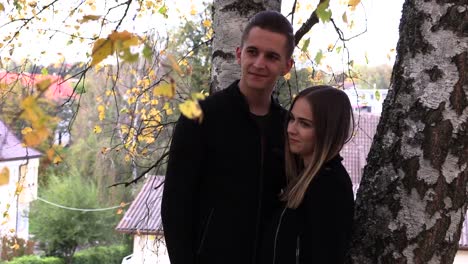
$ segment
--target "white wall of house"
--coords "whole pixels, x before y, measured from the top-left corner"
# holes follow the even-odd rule
[[[39,157],[27,160],[22,160],[0,161],[0,171],[7,169],[9,173],[8,180],[7,182],[1,181],[0,188],[0,215],[1,219],[0,230],[0,236],[9,235],[15,235],[24,239],[29,239],[29,205],[33,200],[37,199],[38,177]],[[14,195],[18,185],[23,186],[20,195]],[[8,216],[4,218],[4,212],[8,212]],[[9,231],[14,229],[14,232]]]
[[[164,238],[159,236],[151,235],[135,235],[134,240],[133,255],[131,263],[134,264],[170,264],[169,258],[165,244]]]
[[[453,264],[467,264],[468,262],[468,251],[466,250],[458,250],[454,260]]]

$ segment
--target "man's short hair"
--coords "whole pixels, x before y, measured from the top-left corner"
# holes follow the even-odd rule
[[[270,10],[266,10],[258,13],[251,18],[245,28],[242,34],[241,46],[243,46],[244,41],[247,39],[248,35],[253,27],[259,27],[262,29],[281,34],[285,36],[287,41],[286,44],[288,58],[291,58],[295,47],[295,44],[293,28],[291,24],[286,17],[279,12]]]

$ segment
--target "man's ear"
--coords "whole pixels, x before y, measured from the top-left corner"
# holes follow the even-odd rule
[[[237,47],[236,50],[236,56],[237,62],[240,66],[241,60],[241,51],[242,51],[241,47]]]
[[[286,75],[291,69],[294,64],[294,60],[291,58],[289,59],[288,59],[286,63],[286,67],[283,73],[283,75]]]

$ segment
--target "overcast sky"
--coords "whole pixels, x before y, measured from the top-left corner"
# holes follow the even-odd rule
[[[366,53],[369,65],[388,64],[393,64],[394,53],[390,55],[392,60],[388,60],[387,55],[396,45],[398,38],[398,28],[403,0],[393,0],[389,1],[377,0],[362,0],[362,5],[358,6],[354,16],[356,22],[354,28],[351,32],[345,31],[345,37],[350,37],[365,30],[367,24],[367,31],[362,35],[348,42],[351,59],[360,64],[366,63]],[[52,40],[38,36],[36,28],[31,28],[29,32],[25,31],[21,36],[23,45],[15,50],[15,59],[22,57],[39,58],[42,63],[46,64],[54,62],[60,57],[57,53],[63,54],[68,62],[81,61],[86,60],[86,52],[90,52],[92,46],[83,44],[67,46],[68,37],[59,33]],[[313,28],[311,33],[303,38],[310,38],[309,51],[313,57],[319,49],[326,51],[328,45],[336,42],[337,36],[331,23],[324,24],[320,23]],[[179,19],[174,19],[175,15],[170,15],[171,20],[165,20],[158,14],[150,18],[133,23],[127,23],[126,29],[133,32],[143,32],[150,26],[159,25],[159,28],[167,28],[164,24],[171,26],[178,24]],[[204,7],[201,0],[166,1],[170,9],[175,14],[175,5],[190,18],[190,8],[194,6],[197,12],[203,12]],[[340,3],[347,2],[347,0],[331,0],[333,16],[337,23],[342,23],[341,15],[344,10],[335,7]],[[313,1],[307,0],[299,0],[304,20],[310,13],[306,5],[315,7],[318,0]],[[342,64],[343,55],[325,54],[327,58],[323,64],[335,65]],[[52,24],[52,28],[61,29],[60,18],[55,14],[55,20],[48,16],[48,23]],[[283,0],[282,11],[286,16],[290,11],[293,0]],[[8,20],[6,12],[0,12],[0,23]],[[1,29],[0,38],[2,38],[9,27]],[[8,49],[4,49],[0,56],[7,56]],[[83,31],[92,26],[88,24],[82,27]],[[295,21],[300,20],[300,14],[296,15]],[[41,55],[41,51],[47,51],[46,55]],[[351,15],[347,18],[350,20],[354,17]],[[99,7],[94,13],[99,12]],[[342,24],[343,29],[347,28]],[[296,29],[300,26],[295,25]]]

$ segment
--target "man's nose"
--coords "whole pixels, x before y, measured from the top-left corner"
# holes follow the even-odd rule
[[[262,68],[265,67],[265,59],[263,55],[260,55],[256,57],[254,62],[254,66],[258,68]]]

